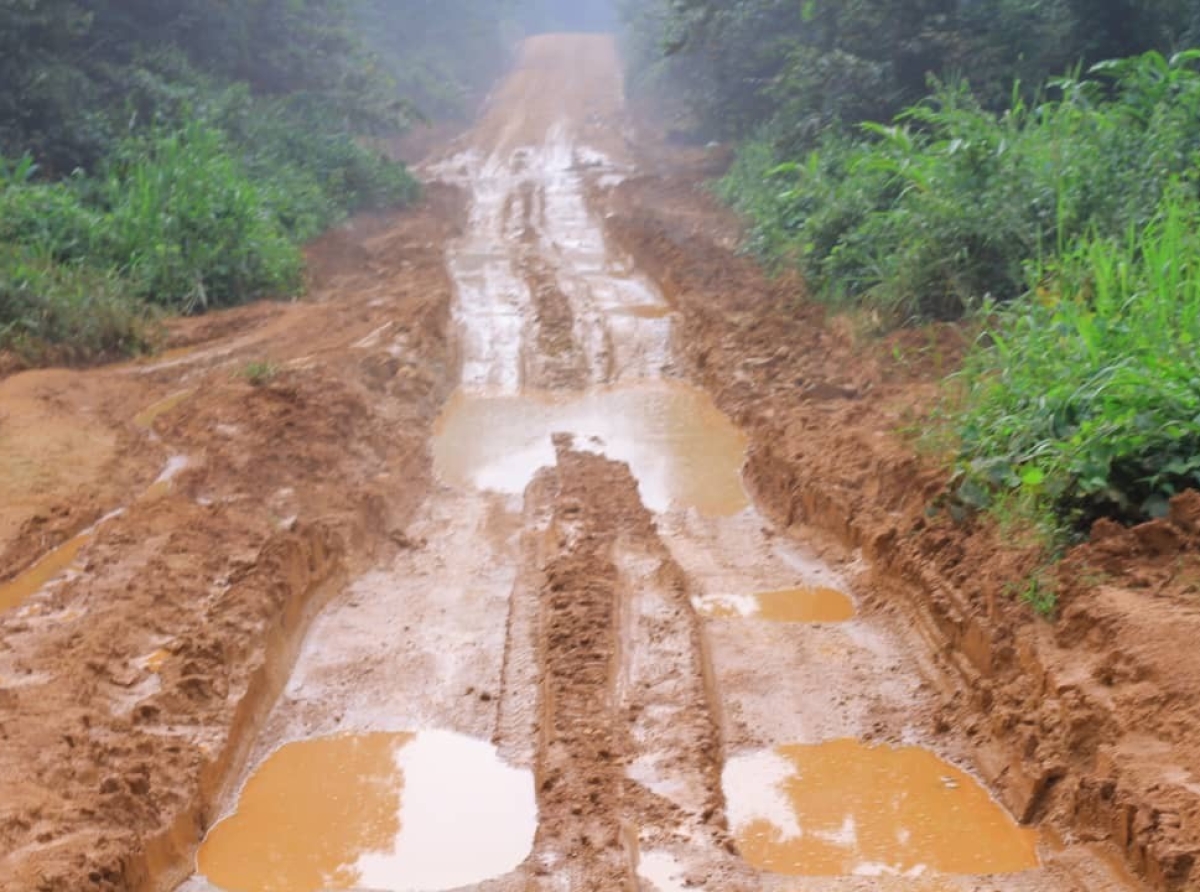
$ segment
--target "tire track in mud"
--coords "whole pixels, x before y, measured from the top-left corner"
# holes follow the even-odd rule
[[[641,888],[637,868],[641,848],[686,849],[695,875],[729,890],[754,888],[747,870],[732,857],[720,784],[722,757],[719,728],[713,716],[698,620],[689,603],[685,576],[666,553],[627,467],[591,453],[574,451],[565,436],[557,441],[557,465],[542,472],[527,491],[526,517],[541,516],[542,522],[528,532],[528,557],[536,561],[531,583],[515,591],[511,629],[533,645],[539,670],[536,769],[540,813],[539,830],[529,865],[534,889],[608,890]],[[506,687],[505,700],[520,701],[524,692]],[[528,679],[517,676],[509,679],[521,686]]]

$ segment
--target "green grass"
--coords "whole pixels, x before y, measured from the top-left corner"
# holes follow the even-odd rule
[[[1200,482],[1200,202],[1171,195],[1162,202],[1153,221],[1122,239],[1086,238],[1059,256],[1033,266],[1034,289],[1029,298],[998,312],[960,376],[962,389],[948,410],[958,441],[965,496],[983,506],[1016,493],[1033,519],[1052,517],[1064,531],[1084,530],[1100,516],[1129,521],[1165,516],[1171,496]]]
[[[258,360],[247,363],[240,371],[240,376],[253,386],[258,387],[264,386],[276,378],[280,372],[280,366],[268,360]]]

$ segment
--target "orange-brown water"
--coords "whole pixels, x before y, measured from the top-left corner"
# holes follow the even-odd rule
[[[134,420],[135,425],[144,430],[149,430],[157,419],[175,408],[195,393],[195,389],[186,389],[172,394],[152,404],[137,415]]]
[[[66,571],[74,564],[84,546],[93,538],[90,530],[76,536],[47,554],[35,564],[8,582],[0,585],[0,611],[11,609],[18,606]]]
[[[214,827],[199,853],[198,871],[226,892],[312,892],[359,889],[447,889],[478,882],[515,868],[529,853],[537,820],[531,774],[503,765],[489,745],[442,732],[418,734],[377,733],[303,741],[285,746],[267,759],[247,782],[235,814]]]
[[[705,392],[680,384],[664,382],[653,385],[605,388],[574,396],[543,394],[492,397],[458,394],[452,399],[435,430],[434,453],[436,472],[445,480],[458,486],[520,494],[540,467],[554,464],[553,433],[574,433],[576,447],[601,451],[612,459],[627,462],[638,480],[643,499],[650,508],[661,511],[673,506],[693,507],[710,516],[734,515],[749,505],[740,475],[747,439],[715,406]]]
[[[1039,866],[1035,832],[1020,828],[972,777],[922,748],[873,747],[852,739],[817,745],[792,745],[730,761],[724,777],[737,844],[747,861],[766,872],[798,876],[920,876],[928,874],[992,874],[1018,872]]]
[[[743,596],[706,596],[695,599],[695,606],[699,615],[712,619],[730,619],[745,618],[794,623],[832,623],[848,621],[855,616],[854,603],[846,594],[835,589],[820,587],[805,587]]]

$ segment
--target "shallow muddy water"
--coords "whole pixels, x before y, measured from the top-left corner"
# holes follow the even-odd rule
[[[787,745],[731,759],[725,768],[724,783],[734,832],[743,856],[755,866],[773,873],[803,876],[921,876],[928,874],[1000,874],[1029,870],[1038,866],[1036,834],[1020,828],[972,777],[921,748],[870,746],[849,739],[815,745]]]
[[[226,892],[316,892],[359,889],[426,890],[452,889],[509,872],[522,862],[531,849],[537,820],[532,775],[503,764],[488,744],[445,732],[349,735],[296,742],[278,749],[251,775],[239,800],[236,812],[213,829],[199,854],[198,871]]]
[[[190,388],[173,393],[142,410],[134,419],[135,426],[143,430],[151,430],[156,420],[179,406],[194,394],[195,390]]]
[[[506,398],[457,394],[450,402],[436,428],[433,446],[436,472],[446,480],[462,487],[520,495],[538,470],[555,462],[553,434],[572,434],[576,448],[600,452],[614,460],[627,462],[639,483],[643,502],[654,511],[666,511],[673,507],[694,507],[708,515],[731,515],[745,509],[749,503],[740,475],[747,441],[704,392],[679,383],[660,382],[654,385],[605,388],[582,394],[527,393]]]
[[[0,584],[0,612],[17,607],[52,582],[74,568],[81,552],[94,536],[94,530],[90,529],[79,534],[48,553],[37,562],[8,582]]]
[[[674,354],[675,312],[648,280],[609,247],[588,183],[613,182],[631,169],[620,134],[621,82],[615,48],[605,37],[534,38],[462,151],[430,169],[461,186],[471,198],[465,229],[447,248],[461,358],[459,387],[445,407],[430,446],[438,486],[403,532],[401,552],[340,592],[314,621],[284,693],[267,723],[241,800],[213,831],[187,892],[332,889],[429,890],[459,887],[489,892],[569,892],[594,889],[846,892],[1080,892],[1038,867],[1037,837],[1017,826],[970,774],[938,756],[970,763],[969,745],[957,737],[932,739],[933,694],[912,641],[851,594],[852,570],[838,571],[774,528],[754,510],[740,476],[748,441],[705,393],[682,382]],[[459,736],[394,734],[411,728],[442,728]],[[555,434],[570,435],[575,451],[556,451]]]
[[[855,616],[854,603],[848,595],[836,589],[814,586],[754,594],[717,594],[694,598],[693,603],[700,616],[712,619],[758,619],[777,622],[813,623],[832,623],[848,621]]]

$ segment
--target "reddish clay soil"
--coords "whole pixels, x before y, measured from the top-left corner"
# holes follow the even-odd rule
[[[769,278],[737,251],[738,223],[703,191],[703,176],[691,173],[645,177],[624,183],[608,196],[608,234],[656,281],[684,318],[681,342],[692,373],[753,439],[747,474],[760,505],[796,537],[822,540],[866,558],[861,583],[873,610],[919,629],[935,661],[942,705],[933,722],[936,733],[965,730],[976,750],[976,764],[1019,820],[1056,828],[1063,838],[1104,842],[1156,890],[1200,888],[1200,784],[1200,649],[1200,493],[1177,497],[1169,518],[1129,530],[1101,522],[1088,543],[1072,550],[1048,581],[1059,591],[1060,615],[1053,623],[1038,618],[1015,594],[1040,564],[1037,549],[1014,546],[993,524],[978,518],[962,524],[927,511],[948,483],[944,467],[920,454],[905,432],[920,427],[935,403],[942,377],[954,369],[965,343],[962,334],[949,326],[902,332],[877,340],[856,337],[847,320],[827,317],[794,280]]]

